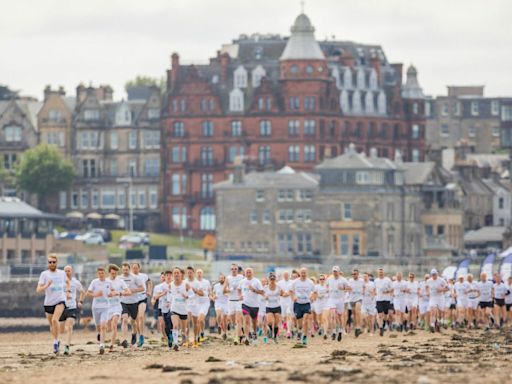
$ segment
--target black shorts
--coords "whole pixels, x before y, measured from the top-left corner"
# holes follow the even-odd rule
[[[137,317],[138,313],[138,307],[139,303],[130,303],[132,304],[121,303],[122,307],[122,314],[128,314],[134,321]]]
[[[479,302],[479,307],[483,309],[486,308],[493,308],[493,304],[492,301],[488,301],[484,302]]]
[[[294,303],[293,310],[294,310],[295,318],[299,320],[303,318],[305,314],[311,314],[311,304],[309,303],[303,303],[305,304],[298,303]]]
[[[180,320],[186,320],[188,319],[188,315],[186,314],[180,314],[176,312],[172,312],[171,316],[178,316]]]
[[[243,315],[247,316],[247,315],[251,317],[253,320],[257,318],[258,316],[259,308],[257,307],[250,307],[244,304],[242,304],[242,311]]]
[[[266,307],[266,313],[269,314],[267,313],[277,314],[281,314],[281,307],[279,306],[280,307],[269,308],[271,307]]]
[[[391,302],[389,301],[377,301],[376,303],[377,313],[383,313],[386,315],[388,314],[391,308]]]
[[[512,304],[506,304],[506,311],[510,311],[512,307]]]
[[[454,310],[456,309],[456,304],[450,304],[450,305],[449,309]]]
[[[147,307],[147,301],[148,303],[147,298],[147,297],[144,299],[139,301],[138,304],[140,304],[145,303]]]
[[[50,314],[54,314],[54,313],[56,306],[63,304],[65,310],[65,307],[66,309],[65,302],[63,301],[51,306],[44,306],[44,309],[45,313]]]
[[[495,298],[494,300],[494,304],[499,307],[501,307],[505,306],[505,299],[501,299]]]
[[[79,310],[77,308],[71,309],[66,308],[62,314],[59,320],[60,321],[65,321],[69,318],[72,318],[76,320],[78,315]]]

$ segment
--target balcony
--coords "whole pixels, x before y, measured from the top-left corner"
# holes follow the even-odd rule
[[[192,162],[186,163],[183,164],[184,168],[191,171],[204,170],[208,170],[213,171],[218,170],[222,170],[225,168],[225,164],[216,160],[200,160],[200,159]]]

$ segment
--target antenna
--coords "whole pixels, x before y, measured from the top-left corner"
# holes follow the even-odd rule
[[[301,13],[304,13],[304,7],[305,1],[303,0],[300,1],[301,9]]]

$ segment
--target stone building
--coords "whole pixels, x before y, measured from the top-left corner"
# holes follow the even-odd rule
[[[402,64],[391,64],[380,46],[341,41],[316,41],[314,29],[307,15],[301,14],[296,18],[289,38],[272,35],[244,35],[223,47],[207,65],[182,65],[178,54],[173,54],[168,75],[163,120],[164,137],[162,187],[164,199],[162,213],[165,227],[171,230],[190,229],[196,232],[215,231],[213,184],[229,179],[233,171],[233,161],[238,156],[244,156],[248,170],[277,170],[287,164],[298,171],[310,171],[327,156],[338,156],[352,141],[360,152],[376,148],[378,156],[391,157],[399,150],[406,161],[421,161],[424,157],[425,112],[423,95],[419,87],[414,68],[409,71],[407,84],[402,88]]]
[[[426,140],[427,146],[432,149],[453,148],[462,141],[468,144],[471,152],[478,153],[492,153],[500,148],[500,109],[503,98],[484,97],[484,86],[448,86],[448,96],[439,96],[426,102],[427,119]]]
[[[159,225],[160,137],[160,124],[161,94],[158,88],[148,88],[144,95],[145,99],[131,99],[119,101],[113,101],[112,89],[108,86],[95,87],[77,86],[76,107],[73,114],[71,154],[75,169],[78,175],[70,191],[61,192],[59,198],[59,210],[63,212],[72,211],[80,211],[86,216],[94,212],[111,219],[120,216],[120,223],[128,227],[130,205],[133,211],[134,229],[156,229]]]

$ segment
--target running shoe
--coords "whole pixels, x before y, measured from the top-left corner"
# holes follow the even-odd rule
[[[109,349],[109,353],[112,353],[114,350],[114,346],[112,345],[110,345]]]
[[[70,349],[68,345],[66,345],[64,349],[64,355],[66,355],[66,356],[70,354]]]
[[[245,338],[244,343],[247,347],[250,343],[249,339],[247,338]]]
[[[332,341],[335,341],[336,339],[336,333],[332,333]]]
[[[102,346],[100,346],[99,353],[101,355],[103,355],[105,351],[104,347]]]
[[[100,339],[100,333],[97,333],[97,340],[99,343]]]
[[[339,332],[337,337],[337,341],[340,342],[342,341],[342,332]]]
[[[263,343],[266,344],[268,343],[268,338],[269,337],[265,336],[263,338]]]
[[[224,341],[227,340],[227,335],[225,332],[222,336],[222,338]]]
[[[138,347],[142,347],[144,344],[144,336],[142,335],[139,336],[139,341],[137,345]]]
[[[131,344],[134,345],[136,344],[137,340],[137,335],[133,333],[132,332],[131,340]]]
[[[175,343],[173,347],[174,351],[178,351],[179,350],[179,346],[176,344]]]
[[[59,342],[55,341],[57,342],[54,342],[53,347],[53,352],[56,354],[60,353],[59,352]]]
[[[361,330],[356,328],[355,331],[355,336],[357,339],[362,332],[361,331]]]
[[[194,341],[192,345],[192,348],[198,348],[199,345],[197,341]]]
[[[123,348],[127,348],[128,347],[128,343],[127,340],[123,340],[121,344],[121,345]]]
[[[381,327],[379,331],[380,336],[384,336],[384,327]]]
[[[324,334],[323,339],[325,340],[329,339],[328,338],[327,334]]]
[[[304,336],[302,338],[302,345],[307,345],[307,338],[308,337]]]

